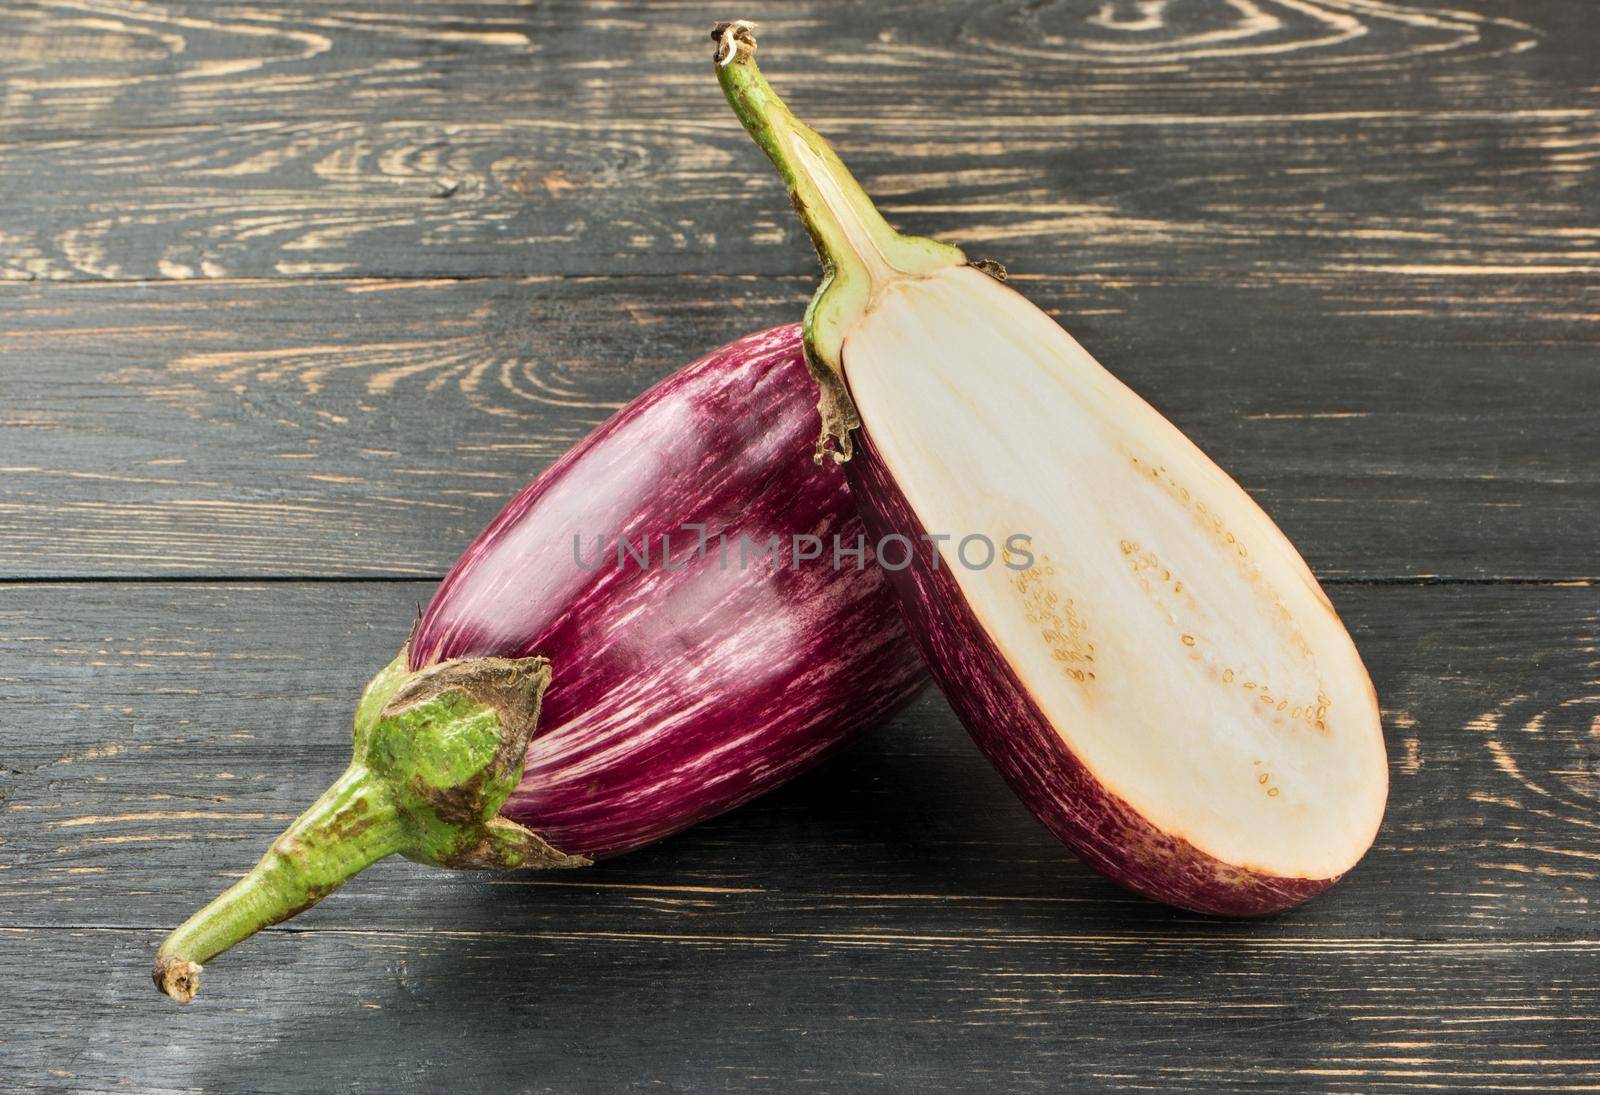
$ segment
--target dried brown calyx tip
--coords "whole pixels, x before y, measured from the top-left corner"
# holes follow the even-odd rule
[[[153,969],[153,980],[160,991],[181,1004],[189,1004],[199,990],[202,966],[192,961],[176,960],[158,960]]]
[[[711,33],[711,38],[718,44],[714,57],[719,67],[725,67],[735,60],[741,46],[751,55],[755,51],[757,43],[753,33],[756,27],[755,23],[745,20],[717,22]]]

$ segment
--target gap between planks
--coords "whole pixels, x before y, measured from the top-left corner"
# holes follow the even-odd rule
[[[1436,951],[1493,952],[1532,947],[1547,951],[1590,952],[1600,950],[1600,939],[1555,937],[1551,935],[1497,936],[1493,938],[1445,938],[1429,935],[1266,937],[1248,932],[1199,936],[1179,932],[1071,933],[964,934],[945,931],[925,934],[905,931],[728,933],[621,931],[310,927],[287,923],[264,927],[256,935],[276,933],[310,936],[391,938],[627,940],[696,943],[723,942],[773,946],[794,943],[836,942],[845,945],[926,945],[939,944],[989,946],[1024,943],[1129,946],[1176,945],[1205,948],[1244,946],[1265,950],[1337,950],[1356,952],[1400,946]],[[167,935],[173,925],[61,924],[0,924],[0,933],[79,932]]]

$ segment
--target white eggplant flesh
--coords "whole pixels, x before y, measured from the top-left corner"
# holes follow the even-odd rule
[[[1300,555],[1250,496],[1167,420],[1097,363],[1067,332],[1016,292],[969,266],[893,283],[844,338],[844,379],[877,457],[923,531],[981,535],[998,544],[1024,534],[1033,565],[967,567],[954,539],[940,541],[941,562],[979,626],[1062,743],[1102,788],[1157,831],[1181,838],[1203,856],[1256,876],[1303,882],[1331,881],[1349,869],[1372,843],[1384,810],[1388,774],[1376,695],[1352,640]],[[1053,804],[1049,776],[1023,792],[1032,805],[1071,812],[1087,803]]]

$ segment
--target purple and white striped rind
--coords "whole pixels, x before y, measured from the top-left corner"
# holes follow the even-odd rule
[[[924,685],[926,676],[880,568],[849,556],[834,566],[833,536],[852,547],[864,531],[840,469],[808,458],[820,421],[797,327],[787,326],[742,338],[670,376],[625,407],[524,489],[467,549],[426,609],[410,644],[410,668],[472,656],[548,657],[554,671],[521,782],[501,810],[565,853],[600,858],[638,848],[741,804],[800,774],[880,722]],[[795,533],[821,538],[823,557],[795,564],[790,551]],[[618,537],[653,548],[648,567],[629,555],[619,567],[613,546]],[[597,534],[612,553],[604,566],[592,567]],[[773,535],[781,540],[779,558],[762,561],[758,555]],[[705,524],[708,543],[701,554],[692,524]],[[670,568],[654,554],[668,535]],[[719,559],[718,535],[730,545]]]
[[[932,676],[977,744],[1022,801],[1048,829],[1101,874],[1145,896],[1192,911],[1237,916],[1266,914],[1299,905],[1340,878],[1287,878],[1222,861],[1175,834],[1160,829],[1100,781],[1058,734],[973,612],[948,566],[934,566],[933,549],[915,512],[893,478],[864,425],[854,431],[854,455],[844,466],[872,542],[896,533],[919,545],[909,566],[891,574],[906,621]]]

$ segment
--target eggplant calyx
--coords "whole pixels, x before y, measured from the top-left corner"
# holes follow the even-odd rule
[[[738,21],[719,23],[712,32],[715,68],[725,95],[738,118],[784,179],[791,201],[814,243],[825,274],[806,312],[803,327],[807,366],[819,386],[822,432],[815,455],[819,463],[825,454],[842,463],[853,455],[851,432],[862,424],[843,375],[842,352],[845,337],[885,288],[901,280],[925,277],[947,267],[963,265],[968,261],[960,249],[927,238],[902,235],[890,226],[827,142],[793,115],[763,77],[755,61],[754,23]]]
[[[449,661],[408,673],[404,651],[370,686],[358,709],[353,760],[375,774],[406,830],[399,853],[418,862],[458,869],[509,869],[519,867],[565,867],[587,865],[588,859],[559,852],[530,830],[497,814],[521,779],[527,748],[538,722],[542,696],[552,677],[546,658],[512,659],[489,657]]]
[[[419,862],[457,868],[571,867],[588,864],[587,858],[562,854],[529,829],[497,815],[519,780],[551,669],[544,658],[485,658],[446,662],[412,673],[404,651],[368,685],[356,712],[352,761],[343,775],[278,838],[249,873],[172,933],[160,948],[151,974],[159,990],[185,1004],[198,992],[202,963],[260,930],[309,909],[371,863],[396,852]]]

